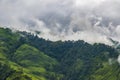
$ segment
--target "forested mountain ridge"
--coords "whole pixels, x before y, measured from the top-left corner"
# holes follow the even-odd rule
[[[6,29],[0,28],[0,80],[119,80],[120,78],[120,68],[119,64],[117,60],[119,54],[119,50],[112,47],[104,44],[100,44],[96,43],[92,45],[93,44],[88,44],[88,43],[81,40],[77,41],[63,41],[65,42],[60,41],[54,42],[40,38],[37,36],[30,33],[24,32],[13,32],[9,29]]]

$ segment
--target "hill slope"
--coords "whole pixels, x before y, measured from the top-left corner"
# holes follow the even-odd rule
[[[12,32],[10,29],[6,29],[0,28],[0,80],[119,80],[120,76],[120,67],[117,61],[117,58],[119,54],[119,50],[118,50],[114,48],[103,44],[99,44],[97,43],[92,45],[85,42],[81,40],[77,41],[66,41],[64,42],[60,41],[54,42],[40,38],[29,33],[25,32]]]

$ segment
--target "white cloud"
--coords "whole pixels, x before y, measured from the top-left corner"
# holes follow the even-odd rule
[[[40,36],[45,38],[47,39],[48,38],[53,41],[62,39],[63,40],[75,40],[82,39],[86,41],[91,43],[98,42],[109,44],[111,44],[109,40],[107,38],[109,37],[114,39],[118,41],[120,41],[120,31],[119,33],[120,27],[119,28],[120,22],[120,14],[119,16],[120,10],[120,1],[118,0],[72,0],[0,0],[0,25],[2,26],[6,26],[10,28],[13,28],[21,30],[32,31],[41,31],[41,32]]]
[[[117,60],[120,65],[120,55],[119,55]]]

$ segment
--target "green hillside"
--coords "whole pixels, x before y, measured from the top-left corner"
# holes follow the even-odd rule
[[[62,75],[55,73],[53,69],[58,63],[55,59],[48,56],[34,47],[31,46],[27,44],[22,43],[20,40],[21,39],[19,34],[13,33],[8,29],[2,29],[1,27],[0,32],[0,80],[54,80],[58,80]]]
[[[119,64],[117,60],[119,53],[119,48],[116,49],[110,46],[103,44],[99,44],[97,43],[92,45],[85,42],[81,40],[77,41],[66,41],[64,42],[60,41],[54,42],[40,38],[39,37],[26,32],[13,32],[9,29],[6,29],[0,28],[0,80],[119,80],[120,78],[120,68]]]

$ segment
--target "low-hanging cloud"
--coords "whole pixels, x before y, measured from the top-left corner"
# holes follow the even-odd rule
[[[81,39],[86,41],[90,43],[98,42],[101,43],[111,44],[111,42],[107,39],[110,38],[111,38],[115,40],[120,41],[120,31],[119,33],[120,27],[120,14],[119,16],[120,10],[120,1],[118,0],[83,0],[85,1],[81,0],[0,0],[0,26],[17,29],[18,30],[35,32],[33,31],[39,31],[42,33],[38,35],[46,39],[49,39],[54,41],[59,40],[77,40]]]

